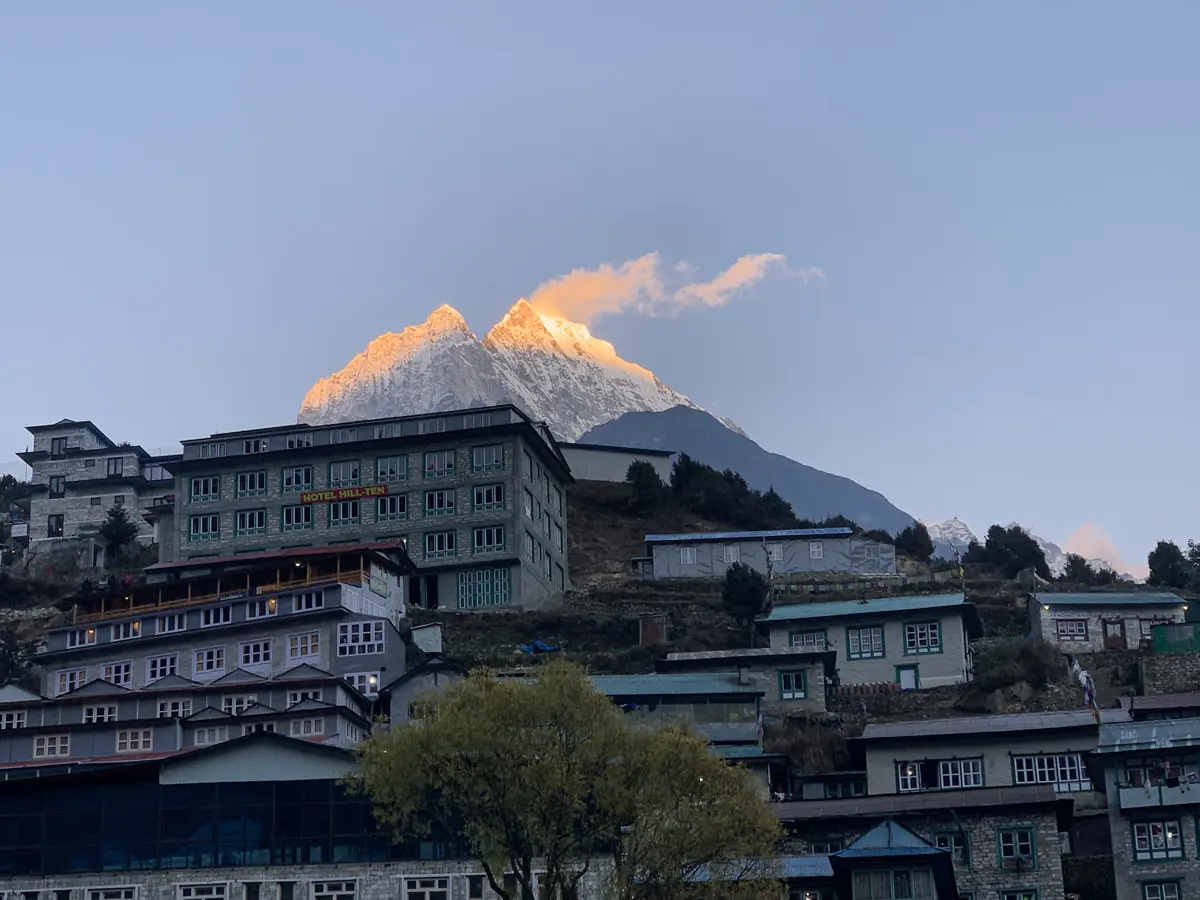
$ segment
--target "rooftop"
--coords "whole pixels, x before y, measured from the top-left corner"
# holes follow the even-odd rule
[[[740,684],[737,675],[707,674],[645,674],[641,675],[592,675],[592,680],[597,689],[611,697],[634,697],[725,695],[733,694],[762,695],[766,689],[758,683]]]
[[[862,740],[876,740],[941,737],[951,735],[981,735],[1091,727],[1096,728],[1095,716],[1089,709],[1053,712],[1008,714],[954,718],[944,718],[867,724],[862,735]],[[1121,709],[1106,709],[1101,711],[1102,722],[1129,722],[1128,712]]]
[[[1131,698],[1130,705],[1132,712],[1200,708],[1200,691],[1187,692],[1145,696],[1136,696]]]
[[[961,608],[972,637],[979,637],[982,631],[974,605],[965,602],[964,594],[939,594],[935,595],[893,597],[843,601],[800,603],[778,606],[768,615],[757,620],[767,624],[783,622],[862,616],[874,616],[948,608]]]
[[[844,537],[853,535],[853,529],[848,528],[819,528],[757,531],[703,532],[672,534],[650,534],[645,536],[645,543],[664,543],[726,541],[772,540],[799,538]]]
[[[772,809],[782,821],[864,817],[885,817],[946,809],[970,809],[992,807],[1034,805],[1057,802],[1057,795],[1052,784],[1026,786],[1013,786],[952,791],[932,791],[924,793],[879,795],[848,799],[786,802],[772,805]],[[1069,799],[1065,803],[1070,805],[1074,802]]]
[[[1174,593],[1166,592],[1081,592],[1079,593],[1043,593],[1035,596],[1038,601],[1047,607],[1062,606],[1165,606],[1184,605],[1188,602]]]
[[[1130,752],[1160,751],[1200,746],[1200,718],[1182,718],[1106,724],[1101,727],[1096,754],[1114,754]]]
[[[187,569],[205,569],[215,566],[233,568],[247,563],[264,562],[277,558],[296,558],[330,556],[338,554],[363,553],[380,554],[390,552],[400,552],[405,565],[412,566],[402,543],[396,541],[356,544],[338,544],[326,546],[279,549],[221,557],[204,557],[154,564],[146,568],[147,573]]]
[[[657,660],[656,669],[661,672],[670,672],[730,669],[744,666],[751,667],[773,663],[788,662],[797,664],[812,663],[824,663],[827,675],[833,675],[836,670],[836,650],[811,647],[768,648],[736,650],[720,650],[679,653],[669,653],[665,659]]]

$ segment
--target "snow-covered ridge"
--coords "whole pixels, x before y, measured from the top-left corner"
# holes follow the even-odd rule
[[[960,558],[971,542],[983,543],[983,538],[977,537],[965,523],[955,517],[940,523],[925,523],[934,545],[934,556],[945,559],[954,559],[956,550]],[[1026,532],[1039,546],[1042,550],[1051,574],[1056,577],[1060,576],[1065,568],[1067,555],[1060,546],[1053,542],[1036,535],[1014,521],[1005,527],[1011,528],[1015,526]],[[1086,560],[1093,569],[1113,569],[1112,565],[1099,557]]]
[[[457,311],[448,305],[438,306],[423,324],[375,338],[339,372],[320,380],[306,393],[297,420],[313,424],[423,413],[508,402],[516,404],[536,420],[545,421],[560,440],[574,441],[592,428],[632,411],[660,411],[679,405],[697,407],[690,399],[666,386],[646,368],[621,358],[611,343],[593,336],[585,325],[536,310],[522,298],[480,341]],[[728,428],[744,434],[734,422],[721,420]]]

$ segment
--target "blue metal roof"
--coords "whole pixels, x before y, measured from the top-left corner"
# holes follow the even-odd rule
[[[853,535],[853,530],[848,527],[752,531],[681,533],[677,534],[651,534],[645,536],[645,543],[663,543],[709,541],[735,541],[822,537],[839,537]]]
[[[880,598],[863,600],[801,603],[776,607],[769,615],[757,621],[769,623],[854,616],[875,615],[962,606],[966,606],[963,593]]]
[[[592,683],[601,691],[611,697],[624,697],[693,696],[731,694],[762,695],[766,693],[766,688],[760,684],[740,684],[736,674],[644,674],[640,675],[602,675],[592,676]]]
[[[834,855],[840,858],[899,856],[907,855],[933,855],[949,852],[944,849],[936,847],[925,839],[892,820],[886,820],[874,826],[845,849]]]
[[[1081,606],[1167,606],[1184,605],[1188,602],[1174,593],[1166,592],[1083,592],[1079,593],[1044,593],[1036,595],[1039,603],[1051,607],[1058,605]]]
[[[756,744],[728,745],[710,744],[708,749],[716,755],[728,760],[746,760],[775,758],[783,755],[768,753]]]
[[[791,856],[779,858],[777,871],[771,873],[776,877],[787,880],[798,879],[832,878],[833,870],[828,856]],[[761,877],[764,870],[764,863],[757,863],[740,860],[733,860],[721,867],[731,872],[750,868],[751,877]],[[701,867],[689,878],[693,882],[707,882],[712,877],[708,867]]]
[[[1182,718],[1178,719],[1151,720],[1100,725],[1096,754],[1109,754],[1129,752],[1166,751],[1176,748],[1194,747],[1200,745],[1200,718]]]

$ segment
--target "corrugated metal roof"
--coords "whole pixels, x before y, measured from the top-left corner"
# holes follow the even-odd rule
[[[1132,697],[1131,702],[1132,710],[1162,710],[1196,708],[1200,707],[1200,691],[1187,692],[1148,696]]]
[[[732,745],[710,744],[708,749],[714,754],[728,760],[739,760],[770,759],[784,756],[781,754],[774,754],[764,751],[758,744],[740,744]]]
[[[959,593],[931,595],[879,598],[856,601],[843,601],[800,603],[776,607],[769,615],[757,621],[769,623],[800,620],[883,614],[960,606],[965,605],[964,594]]]
[[[640,675],[602,675],[592,676],[593,685],[608,696],[667,696],[721,694],[738,694],[761,695],[766,693],[766,688],[757,683],[739,684],[737,675],[703,674],[644,674]]]
[[[797,647],[775,648],[763,648],[667,653],[666,661],[676,662],[695,661],[716,661],[733,660],[742,658],[777,657],[798,657],[819,655],[827,651],[811,647]]]
[[[935,737],[950,735],[981,735],[1087,727],[1096,727],[1094,715],[1088,710],[1065,711],[931,719],[867,724],[861,736],[863,740],[876,740]],[[1129,715],[1124,709],[1107,709],[1101,711],[1102,721],[1129,722]]]
[[[777,877],[784,880],[799,879],[832,878],[833,870],[828,856],[795,856],[778,858]],[[749,877],[762,877],[766,864],[755,861],[734,860],[721,866],[724,871],[717,874],[717,878],[728,878],[736,873],[746,871],[750,873]],[[688,879],[693,882],[708,882],[712,877],[708,867],[701,867]],[[777,875],[773,870],[772,875]]]
[[[1099,755],[1137,751],[1165,751],[1175,748],[1200,746],[1200,718],[1181,718],[1102,725],[1096,750]]]
[[[1058,605],[1083,606],[1162,606],[1187,604],[1186,600],[1173,593],[1167,592],[1084,592],[1080,593],[1045,593],[1036,595],[1038,602],[1051,607]]]
[[[782,821],[902,815],[932,810],[1031,805],[1056,802],[1057,796],[1051,784],[1028,786],[1012,786],[954,791],[933,791],[924,793],[880,795],[848,799],[786,802],[771,804],[771,808]]]
[[[848,536],[853,535],[853,528],[825,528],[749,531],[680,533],[676,534],[651,534],[645,536],[645,543],[665,543],[711,541],[735,541]]]

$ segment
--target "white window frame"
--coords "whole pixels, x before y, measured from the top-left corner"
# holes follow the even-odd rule
[[[781,700],[807,699],[807,674],[801,670],[780,672],[780,684]],[[791,687],[787,686],[790,681]]]
[[[361,462],[357,460],[340,460],[329,463],[328,485],[330,489],[335,489],[360,486],[361,482]]]
[[[305,689],[293,690],[288,692],[288,707],[290,707],[307,700],[313,700],[322,701],[323,697],[322,691],[319,687],[314,689]]]
[[[243,440],[243,454],[246,455],[268,452],[270,448],[270,437],[261,437],[259,438],[248,438]]]
[[[886,658],[886,649],[882,626],[852,626],[847,629],[847,659],[853,660],[862,659],[879,659]],[[864,637],[869,639],[870,647],[864,652]],[[859,649],[854,650],[856,643]]]
[[[220,513],[192,515],[189,521],[189,540],[193,541],[212,540],[220,539]]]
[[[506,502],[505,487],[504,483],[491,483],[472,486],[472,507],[474,511],[503,510]]]
[[[696,565],[698,557],[698,549],[696,545],[681,545],[679,548],[681,565]]]
[[[1061,642],[1087,642],[1089,638],[1089,627],[1086,619],[1057,619],[1055,623],[1056,639]]]
[[[823,560],[823,541],[809,541],[809,548],[810,560]]]
[[[456,512],[456,490],[452,488],[443,488],[424,492],[424,517],[454,516]]]
[[[0,730],[6,730],[22,728],[26,727],[27,719],[27,710],[11,710],[0,713]]]
[[[192,713],[192,698],[181,698],[179,699],[165,699],[158,702],[157,710],[158,718],[188,718]]]
[[[386,629],[381,619],[343,623],[339,623],[337,653],[338,657],[373,655],[385,653],[386,644]]]
[[[193,651],[193,676],[201,675],[218,677],[225,672],[226,663],[224,646],[197,648]]]
[[[1001,866],[1005,866],[1006,862],[1027,859],[1033,862],[1036,851],[1036,832],[1033,828],[1022,827],[1018,828],[1000,828],[998,836],[998,854]],[[1022,844],[1027,844],[1030,852],[1027,854],[1021,853]]]
[[[162,634],[182,632],[186,630],[186,613],[172,613],[158,616],[156,620],[156,634]]]
[[[293,737],[300,737],[323,736],[325,733],[325,721],[324,717],[312,717],[314,718],[296,719],[291,720],[289,724],[289,735]]]
[[[456,469],[455,450],[440,450],[438,451],[428,451],[423,454],[422,463],[422,470],[425,478],[437,478],[454,476]]]
[[[55,696],[61,696],[78,689],[87,683],[85,667],[57,670],[55,679],[56,689]]]
[[[283,469],[281,480],[281,493],[287,494],[292,493],[301,493],[312,490],[314,485],[314,473],[312,465],[302,465],[298,466],[288,466]]]
[[[240,715],[248,709],[257,704],[258,700],[256,694],[238,694],[234,695],[226,695],[221,698],[221,706],[222,712],[228,715],[235,716]]]
[[[235,513],[235,536],[245,536],[263,534],[267,533],[267,509],[259,508],[260,509],[240,510]]]
[[[770,542],[766,544],[766,552],[768,561],[773,562],[783,562],[783,542]]]
[[[741,558],[739,544],[726,544],[722,546],[722,561],[724,564],[731,565],[739,563]]]
[[[242,734],[243,736],[258,732],[263,732],[276,733],[276,724],[273,722],[259,722],[255,723],[247,723],[242,726]]]
[[[428,532],[424,534],[424,558],[431,559],[451,558],[457,556],[457,532],[453,530],[448,531]]]
[[[215,627],[232,623],[232,604],[222,605],[222,606],[207,607],[200,609],[200,626],[203,628]]]
[[[48,735],[39,735],[34,738],[33,759],[58,758],[70,757],[70,737],[68,733]]]
[[[347,879],[312,881],[311,886],[310,900],[358,900],[358,879]]]
[[[329,503],[328,510],[328,523],[330,527],[345,527],[360,523],[361,519],[360,500],[342,500]]]
[[[137,900],[139,889],[135,886],[117,886],[119,887],[86,888],[86,900]]]
[[[458,572],[458,594],[457,601],[459,609],[476,609],[507,605],[511,602],[511,576],[508,568],[489,568]]]
[[[209,443],[201,444],[199,450],[200,459],[225,457],[227,454],[227,447],[225,442],[211,442]]]
[[[368,697],[378,695],[380,676],[378,671],[372,672],[364,672],[348,673],[343,676],[346,681],[363,695]]]
[[[1183,848],[1181,822],[1176,818],[1133,823],[1133,859],[1138,862],[1154,860],[1183,859]]]
[[[472,473],[479,473],[504,470],[504,448],[502,444],[493,444],[472,447]]]
[[[1093,790],[1093,786],[1087,774],[1082,755],[1078,753],[1063,753],[1059,754],[1037,754],[1013,756],[1014,784],[1052,784],[1057,792],[1067,793]]]
[[[141,624],[140,620],[135,620],[115,623],[111,627],[111,634],[110,638],[111,642],[115,642],[127,640],[131,640],[140,636],[140,628]]]
[[[277,613],[277,599],[273,597],[262,599],[251,599],[247,604],[247,619],[250,620],[274,617]]]
[[[189,487],[189,502],[208,502],[220,499],[221,478],[218,474],[211,476],[198,476],[190,478]]]
[[[240,666],[244,668],[267,665],[271,664],[271,642],[269,638],[254,641],[242,642],[239,647],[239,654]]]
[[[195,746],[207,746],[225,741],[229,739],[228,726],[201,726],[195,730],[193,742]]]
[[[182,884],[177,886],[176,900],[229,900],[229,884],[225,882]]]
[[[447,875],[415,875],[402,878],[403,890],[403,900],[448,900],[454,900],[454,895],[451,889],[451,877]]]
[[[118,715],[118,708],[116,704],[107,704],[96,706],[84,706],[82,710],[82,716],[81,721],[85,724],[93,724],[111,722],[116,722]]]
[[[1158,882],[1142,882],[1142,900],[1181,900],[1180,881],[1176,880],[1166,880]]]
[[[146,658],[146,680],[148,684],[168,676],[178,674],[178,653],[172,653]]]
[[[301,592],[292,596],[292,607],[294,613],[299,613],[324,609],[324,592],[320,589]]]
[[[966,759],[944,760],[938,762],[938,785],[940,790],[953,790],[983,787],[983,773],[982,760],[978,758]]]
[[[287,652],[287,658],[288,662],[314,660],[320,659],[321,631],[308,631],[300,633],[291,634],[287,636],[288,647]]]
[[[402,521],[407,519],[407,494],[390,494],[376,499],[376,521]]]
[[[68,632],[67,637],[67,644],[68,648],[74,648],[82,646],[88,646],[96,644],[97,640],[97,630],[93,627],[89,627]]]
[[[101,668],[101,680],[108,682],[121,687],[132,688],[133,660],[122,660],[105,663]]]
[[[344,427],[329,430],[330,440],[330,444],[339,444],[357,442],[357,427]]]
[[[286,440],[286,449],[298,449],[311,448],[313,445],[313,436],[312,432],[306,432],[302,433],[295,433],[287,435]]]
[[[822,651],[827,649],[827,633],[818,629],[812,631],[793,632],[789,633],[789,646]]]
[[[375,483],[382,484],[402,483],[407,481],[407,455],[379,457],[376,460]]]
[[[502,552],[506,549],[505,528],[503,524],[496,524],[473,529],[472,542],[472,553],[477,554],[490,554]]]

